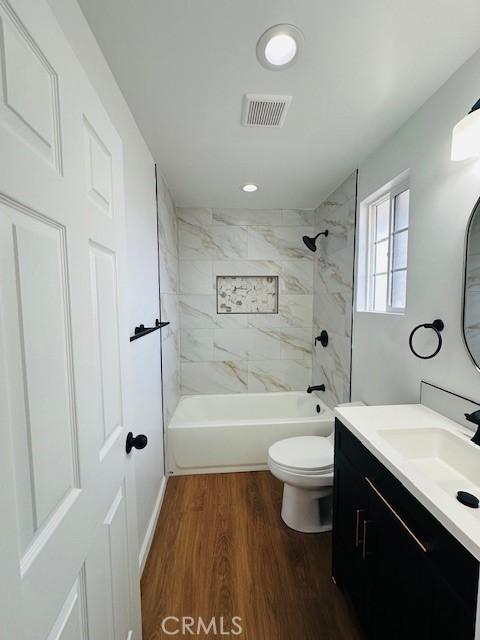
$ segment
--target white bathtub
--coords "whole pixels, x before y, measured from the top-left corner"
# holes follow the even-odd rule
[[[177,475],[257,470],[267,469],[267,452],[271,444],[284,438],[302,435],[329,435],[333,430],[334,414],[318,397],[302,392],[272,393],[185,396],[181,399],[169,425],[167,441],[169,473]]]

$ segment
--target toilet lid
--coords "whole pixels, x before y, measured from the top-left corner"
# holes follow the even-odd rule
[[[269,450],[269,456],[272,461],[284,467],[305,471],[317,471],[333,467],[334,449],[331,440],[326,437],[316,436],[303,436],[284,439],[273,444]]]

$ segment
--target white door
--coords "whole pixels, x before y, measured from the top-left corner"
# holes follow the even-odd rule
[[[5,640],[141,640],[138,563],[132,459],[124,453],[128,427],[124,425],[128,334],[123,307],[124,281],[124,211],[122,143],[44,0],[0,0],[0,639]]]

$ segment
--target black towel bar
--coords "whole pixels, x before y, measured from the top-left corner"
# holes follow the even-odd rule
[[[154,327],[146,327],[142,324],[134,328],[134,336],[130,336],[130,342],[138,339],[161,328],[170,324],[169,322],[161,322],[157,319]]]

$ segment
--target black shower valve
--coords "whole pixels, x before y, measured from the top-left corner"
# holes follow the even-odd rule
[[[327,347],[329,341],[329,337],[327,331],[323,329],[319,336],[315,337],[314,345],[316,346],[318,341],[319,342],[320,342],[323,347]]]

